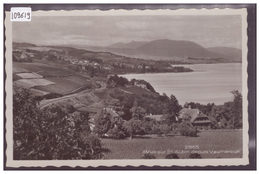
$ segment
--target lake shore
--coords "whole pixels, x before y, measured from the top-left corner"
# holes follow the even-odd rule
[[[221,64],[198,64],[188,65],[186,66],[194,70],[192,73],[156,73],[134,74],[120,74],[119,76],[125,77],[129,80],[134,79],[142,79],[150,83],[154,87],[155,91],[161,94],[165,93],[169,96],[172,94],[176,96],[180,104],[185,104],[185,102],[197,102],[202,104],[213,103],[218,104],[222,104],[233,99],[233,96],[230,92],[234,90],[242,91],[242,63],[229,63],[225,64],[223,63]]]

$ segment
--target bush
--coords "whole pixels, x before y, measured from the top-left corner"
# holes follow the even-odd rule
[[[82,159],[103,159],[104,155],[102,152],[101,140],[95,135],[84,132],[80,135],[83,142],[84,142],[85,146],[84,146],[87,153],[86,154]]]
[[[153,124],[150,132],[149,130],[149,134],[156,134],[160,133],[160,131],[159,126],[154,124],[154,126]]]
[[[163,124],[159,126],[160,133],[165,134],[169,133],[171,131],[169,126],[167,124]]]
[[[169,153],[171,154],[166,155],[165,159],[179,159],[179,156],[178,155],[174,153]]]
[[[126,131],[130,137],[130,139],[133,139],[133,136],[136,135],[140,135],[144,134],[144,129],[143,131],[142,126],[143,128],[141,120],[134,118],[131,119],[131,120],[124,122],[123,127]]]
[[[197,153],[192,153],[194,154],[190,154],[189,157],[189,158],[194,159],[202,159],[201,155]]]
[[[177,134],[178,133],[178,129],[179,123],[173,123],[171,127],[172,129],[172,133]]]
[[[143,155],[142,153],[141,159],[156,159],[156,158],[153,154],[149,153],[144,153]]]
[[[114,139],[122,139],[126,138],[126,135],[122,129],[121,131],[118,127],[114,127],[114,128],[109,130],[107,133],[108,136]]]
[[[197,136],[197,132],[196,128],[193,127],[189,121],[184,121],[179,125],[178,129],[179,133],[183,136],[197,137],[195,136]]]

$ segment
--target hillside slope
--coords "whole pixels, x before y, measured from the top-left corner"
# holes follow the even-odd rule
[[[107,47],[90,47],[85,49],[96,51],[104,51],[125,56],[144,59],[148,60],[171,60],[179,62],[188,63],[216,63],[233,62],[237,62],[237,59],[230,55],[227,50],[223,51],[223,50],[214,49],[214,48],[207,49],[198,44],[194,42],[182,40],[178,40],[160,39],[161,40],[156,40],[148,42],[140,41],[134,41],[127,43],[118,43],[111,45]]]
[[[106,46],[109,48],[122,48],[131,49],[135,49],[144,45],[149,42],[143,41],[133,41],[128,43],[124,43],[120,42],[112,45]]]
[[[211,47],[207,48],[209,51],[217,53],[223,55],[223,57],[228,58],[230,60],[236,61],[237,62],[241,62],[242,60],[242,50],[240,49],[235,48],[231,47]]]
[[[137,49],[139,54],[151,55],[153,56],[172,57],[198,57],[203,58],[207,57],[210,58],[214,57],[218,57],[220,56],[216,54],[211,52],[203,47],[193,42],[187,41],[181,41],[164,39],[162,40],[158,40],[152,41],[142,46]]]

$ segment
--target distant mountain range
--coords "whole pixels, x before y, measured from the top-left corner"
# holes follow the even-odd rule
[[[90,51],[99,52],[105,52],[127,57],[143,59],[148,60],[148,59],[157,60],[168,60],[172,61],[176,63],[215,63],[238,62],[242,62],[242,50],[240,49],[229,47],[212,47],[206,48],[194,42],[189,41],[179,40],[159,39],[161,40],[147,41],[134,41],[127,43],[117,43],[104,47],[89,46],[75,45],[66,45],[69,47],[73,47],[77,49],[82,49]],[[34,44],[22,43],[14,43],[14,46],[35,46]]]
[[[176,40],[162,39],[160,40],[156,40],[148,42],[142,41],[134,41],[127,43],[116,43],[112,45],[105,47],[88,47],[84,48],[92,51],[96,51],[109,52],[126,56],[145,59],[162,60],[172,60],[185,62],[192,63],[196,63],[197,61],[203,61],[200,63],[210,63],[210,60],[214,60],[214,63],[221,62],[242,62],[242,50],[236,48],[226,47],[215,47],[205,48],[198,44],[194,42],[181,40]]]

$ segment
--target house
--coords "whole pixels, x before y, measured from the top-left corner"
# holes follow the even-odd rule
[[[200,127],[207,127],[209,126],[211,122],[208,117],[209,116],[207,116],[200,111],[199,109],[184,108],[179,112],[179,116],[178,119],[183,120],[189,120],[193,126]]]
[[[103,112],[105,113],[109,113],[112,117],[119,117],[119,115],[117,114],[113,108],[105,107],[107,108],[103,108]]]
[[[162,121],[163,119],[163,115],[147,115],[149,116],[145,116],[145,118],[149,118],[157,121]]]
[[[134,85],[138,87],[140,87],[146,89],[147,89],[146,84],[139,82],[135,82]]]
[[[93,118],[89,120],[88,123],[90,127],[91,132],[95,131],[94,130],[95,125],[94,120]]]

